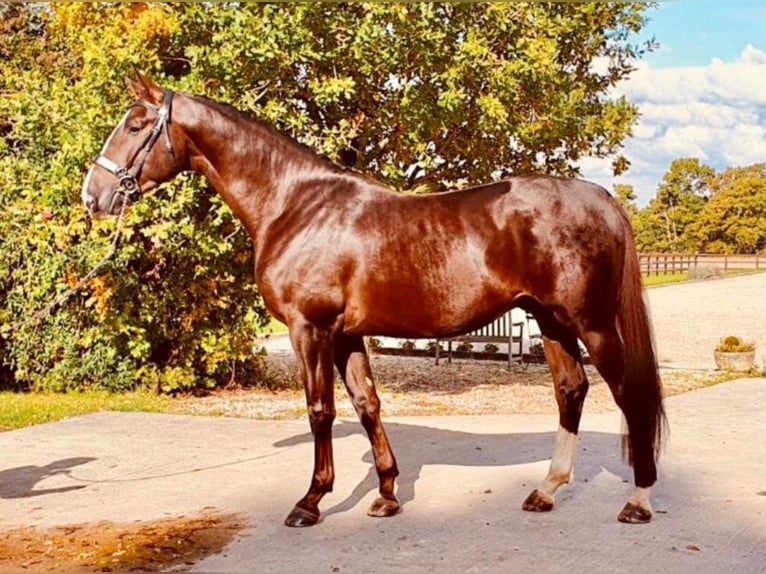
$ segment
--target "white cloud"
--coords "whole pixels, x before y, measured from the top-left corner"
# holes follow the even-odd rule
[[[752,45],[748,44],[741,54],[741,58],[742,62],[746,63],[757,64],[766,64],[766,52],[759,50]]]
[[[618,92],[626,95],[631,101],[659,103],[683,103],[691,101],[703,101],[715,102],[721,99],[729,100],[734,99],[743,104],[748,103],[766,104],[766,76],[763,72],[766,65],[766,53],[750,45],[746,45],[737,61],[727,63],[715,57],[708,66],[679,68],[653,69],[645,63],[641,63],[629,80],[619,87]]]
[[[640,126],[654,128],[658,125],[679,124],[690,124],[701,125],[715,128],[724,127],[733,127],[745,122],[757,122],[758,118],[755,107],[746,107],[731,104],[725,101],[718,103],[693,101],[677,104],[658,104],[650,102],[641,103],[641,121]]]
[[[695,157],[717,169],[766,161],[766,52],[748,44],[735,61],[727,62],[714,58],[708,66],[654,69],[643,62],[630,79],[614,90],[638,105],[641,117],[634,129],[634,136],[625,142],[625,154],[631,161],[631,169],[625,175],[615,178],[611,175],[610,160],[586,160],[581,163],[583,176],[611,189],[615,183],[633,184],[642,206],[654,195],[657,186],[672,160],[683,157]]]
[[[766,161],[766,126],[762,123],[759,125],[749,124],[742,124],[737,126],[734,130],[727,133],[726,138],[723,142],[723,150],[722,154],[727,163],[731,165],[744,165]]]

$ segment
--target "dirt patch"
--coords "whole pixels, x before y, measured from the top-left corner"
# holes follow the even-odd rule
[[[109,522],[60,526],[44,529],[20,527],[0,532],[0,572],[54,571],[59,572],[128,572],[132,571],[151,572],[165,570],[172,567],[183,570],[208,555],[220,553],[245,526],[245,521],[238,515],[205,514],[197,517],[181,517],[148,522],[143,521],[125,524]]]

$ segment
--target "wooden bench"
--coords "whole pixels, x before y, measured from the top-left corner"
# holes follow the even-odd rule
[[[524,321],[512,321],[510,310],[493,321],[474,331],[458,336],[446,339],[440,339],[436,341],[435,350],[435,364],[439,364],[442,340],[447,343],[447,363],[451,362],[453,353],[452,346],[453,342],[463,343],[508,344],[508,367],[514,362],[523,363],[523,351]],[[518,351],[514,354],[514,345]]]

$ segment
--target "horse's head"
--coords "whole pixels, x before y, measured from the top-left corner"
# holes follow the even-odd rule
[[[182,141],[171,122],[171,113],[174,94],[170,91],[164,90],[143,75],[138,74],[135,79],[128,79],[128,85],[137,99],[109,137],[83,183],[82,198],[91,216],[96,217],[119,213],[125,202],[135,200],[143,193],[170,179],[183,169],[184,151]]]

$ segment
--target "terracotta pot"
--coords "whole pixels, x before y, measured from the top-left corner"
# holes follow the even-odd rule
[[[715,351],[714,353],[716,365],[720,369],[738,371],[748,371],[754,366],[755,352],[753,349],[753,351],[741,352],[725,352]]]

